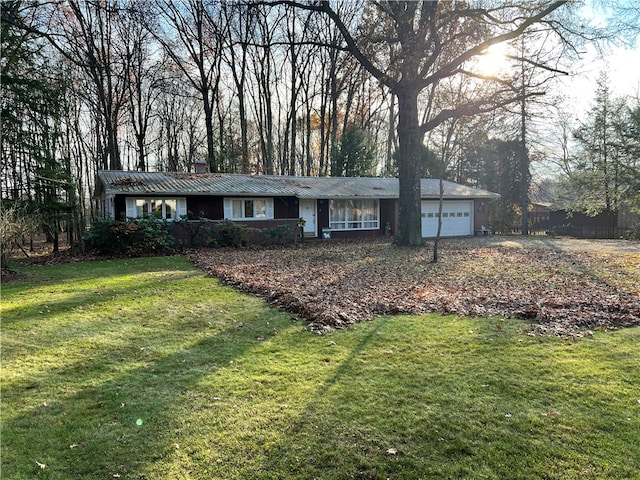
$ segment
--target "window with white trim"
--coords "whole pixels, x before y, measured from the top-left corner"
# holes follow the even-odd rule
[[[329,211],[329,228],[332,230],[371,229],[379,229],[379,201],[374,199],[349,199],[347,200],[331,200]]]
[[[182,216],[186,215],[186,200],[184,197],[162,198],[157,198],[149,197],[139,198],[127,197],[126,202],[127,218],[145,218],[154,217],[159,219],[172,220],[179,220]]]
[[[273,198],[225,198],[224,202],[225,218],[233,220],[261,220],[274,218],[273,203]]]

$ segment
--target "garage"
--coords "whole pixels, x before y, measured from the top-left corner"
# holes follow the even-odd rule
[[[473,234],[473,201],[444,201],[442,211],[442,225],[441,236],[445,237],[450,236],[469,236]],[[422,201],[421,211],[422,233],[422,237],[435,237],[437,233],[438,223],[439,201]]]

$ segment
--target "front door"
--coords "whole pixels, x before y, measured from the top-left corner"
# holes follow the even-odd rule
[[[305,223],[303,230],[305,237],[317,237],[316,208],[316,199],[299,199],[299,212],[300,218],[304,219]]]

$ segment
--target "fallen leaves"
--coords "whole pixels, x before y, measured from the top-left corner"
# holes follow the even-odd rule
[[[552,411],[546,412],[545,411],[542,415],[544,416],[557,417],[559,417],[563,415],[557,410],[555,409],[550,410]]]
[[[322,332],[367,320],[378,314],[439,312],[473,316],[501,316],[531,320],[529,333],[535,335],[584,336],[584,330],[607,329],[640,324],[640,296],[630,286],[640,284],[640,255],[620,255],[483,245],[470,241],[446,242],[440,247],[441,261],[437,264],[430,264],[431,254],[429,248],[415,249],[401,248],[383,241],[341,242],[335,241],[256,249],[216,249],[191,252],[190,257],[196,265],[233,286],[261,296],[274,305],[307,319],[312,330]]]

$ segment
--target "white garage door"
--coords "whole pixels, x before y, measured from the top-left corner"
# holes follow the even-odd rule
[[[441,236],[465,236],[473,234],[473,201],[443,201]],[[439,201],[422,201],[422,237],[435,237],[437,233],[438,221]]]

